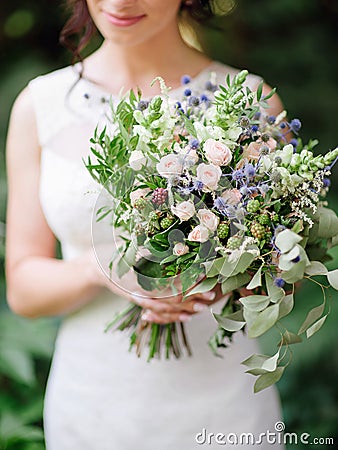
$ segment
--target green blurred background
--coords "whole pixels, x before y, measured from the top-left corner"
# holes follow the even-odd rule
[[[1,60],[0,85],[0,337],[0,450],[44,450],[41,427],[42,401],[57,325],[55,319],[27,320],[11,315],[6,305],[4,273],[6,189],[5,158],[5,139],[10,109],[15,97],[31,78],[69,64],[70,56],[58,43],[58,34],[65,18],[61,1],[51,2],[44,0],[11,0],[0,4],[0,38]],[[319,150],[325,151],[338,145],[338,102],[338,2],[334,0],[239,0],[232,13],[204,28],[198,27],[198,35],[208,53],[215,58],[235,66],[247,69],[263,76],[270,85],[276,86],[290,117],[301,117],[303,124],[302,136],[306,140],[313,136],[320,140]],[[294,360],[278,386],[280,392],[287,432],[306,432],[318,437],[334,437],[336,444],[332,446],[321,445],[317,448],[338,448],[338,351],[337,347],[338,293],[334,292],[331,299],[331,313],[324,328],[308,341],[294,348]],[[306,309],[321,302],[321,290],[305,282],[297,298],[297,305],[288,323],[291,330],[296,331],[304,318]],[[335,182],[330,195],[331,206],[338,211],[338,182]],[[274,351],[268,335],[262,342],[265,351]],[[330,267],[338,267],[338,252],[334,253]],[[316,447],[299,444],[297,448]],[[333,179],[338,177],[336,169]],[[297,447],[290,444],[289,449]]]

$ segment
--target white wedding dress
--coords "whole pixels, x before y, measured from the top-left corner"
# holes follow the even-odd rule
[[[197,444],[195,437],[205,429],[206,434],[254,433],[257,438],[260,433],[275,431],[274,425],[280,418],[280,408],[276,388],[270,388],[258,394],[253,394],[254,377],[245,373],[245,367],[240,363],[253,353],[259,353],[257,342],[241,334],[236,335],[233,344],[223,351],[224,358],[214,357],[206,342],[216,325],[209,310],[196,314],[186,327],[194,357],[147,362],[145,357],[139,358],[132,352],[128,352],[129,337],[121,332],[105,333],[104,328],[117,312],[127,305],[127,300],[116,296],[107,290],[88,304],[63,318],[58,334],[45,398],[44,421],[47,450],[173,450],[189,450],[203,447],[220,448],[213,437],[203,445],[203,433]],[[90,154],[89,140],[98,122],[103,117],[107,104],[103,100],[109,96],[102,89],[86,79],[78,80],[77,67],[70,66],[32,80],[29,85],[35,108],[40,142],[42,150],[41,159],[40,200],[46,219],[62,246],[63,258],[69,260],[92,248],[91,231],[92,212],[100,189],[88,173],[82,158]],[[229,72],[233,75],[236,70],[214,61],[210,66],[192,80],[190,88],[203,88],[211,71],[215,72],[220,82],[224,82],[224,75]],[[253,90],[260,79],[250,74],[247,82]],[[263,440],[260,448],[284,448],[277,444],[272,445]],[[170,95],[179,97],[184,87],[172,91]],[[108,233],[99,238],[108,244],[111,237]],[[250,448],[243,444],[234,448]]]

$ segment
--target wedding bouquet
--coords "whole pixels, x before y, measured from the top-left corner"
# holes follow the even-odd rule
[[[319,143],[313,139],[305,145],[298,136],[302,123],[297,119],[287,121],[285,111],[276,118],[264,110],[275,89],[263,97],[263,82],[254,93],[245,84],[248,71],[242,71],[232,78],[227,76],[224,85],[216,85],[212,74],[203,92],[193,92],[188,75],[182,78],[184,92],[179,101],[172,99],[163,80],[158,77],[162,94],[148,101],[132,91],[115,106],[111,103],[107,119],[107,126],[94,133],[92,155],[85,164],[96,181],[103,186],[111,201],[97,211],[97,221],[107,217],[121,244],[111,259],[110,270],[115,270],[120,280],[130,270],[134,270],[141,288],[162,295],[182,293],[182,302],[192,294],[208,292],[220,283],[224,297],[224,305],[219,314],[213,313],[216,330],[211,330],[210,347],[217,356],[219,347],[226,347],[234,333],[245,330],[250,338],[257,338],[277,324],[281,337],[276,355],[253,355],[243,362],[250,373],[258,377],[255,386],[256,393],[279,380],[287,364],[286,357],[288,346],[301,341],[303,332],[309,338],[322,326],[327,316],[326,291],[329,286],[313,277],[324,276],[333,288],[338,289],[338,270],[329,271],[322,262],[329,259],[328,250],[338,244],[338,218],[324,199],[330,185],[331,169],[338,156],[338,148],[325,154],[314,154],[313,149]],[[183,346],[191,354],[183,323],[162,325],[144,322],[141,318],[142,308],[132,303],[108,327],[131,330],[130,344],[137,347],[138,355],[144,345],[149,345],[149,359],[162,354],[180,356]],[[324,296],[323,303],[310,311],[297,333],[287,330],[280,321],[293,310],[295,285],[305,278],[321,285]]]

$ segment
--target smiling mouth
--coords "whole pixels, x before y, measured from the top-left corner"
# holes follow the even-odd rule
[[[102,11],[106,18],[109,22],[116,26],[123,27],[127,27],[135,24],[141,21],[147,15],[129,16],[119,16],[108,12],[103,10],[104,11]]]

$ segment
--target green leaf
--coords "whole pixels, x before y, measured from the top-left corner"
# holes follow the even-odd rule
[[[214,317],[219,325],[221,327],[228,331],[233,332],[239,331],[244,326],[246,322],[243,319],[242,310],[241,312],[240,310],[225,317],[219,314],[213,313],[212,313]]]
[[[306,330],[306,335],[308,339],[316,333],[321,328],[325,321],[327,317],[327,314],[317,321],[311,326]]]
[[[259,336],[263,334],[268,330],[275,324],[278,319],[279,311],[279,304],[275,304],[268,307],[263,311],[259,313],[254,321],[248,331],[248,335],[251,339]]]
[[[134,265],[136,260],[137,248],[133,243],[130,243],[127,249],[124,254],[120,259],[117,264],[117,266],[116,271],[119,278],[120,278],[128,272]]]
[[[216,285],[218,283],[218,279],[217,277],[215,278],[207,278],[203,280],[203,281],[199,283],[190,291],[185,295],[185,298],[195,294],[203,293],[211,291]]]
[[[323,207],[319,207],[316,216],[319,215],[319,223],[317,235],[319,238],[328,239],[338,234],[338,219],[336,214],[333,210]]]
[[[263,265],[262,265],[255,274],[248,285],[246,287],[248,290],[253,289],[262,285],[262,281],[261,278]]]
[[[338,290],[338,269],[328,272],[327,277],[328,280],[330,284],[334,289]]]
[[[250,276],[248,273],[244,272],[243,274],[238,274],[234,276],[227,278],[222,284],[222,294],[226,294],[235,290],[245,285],[250,280]]]
[[[262,97],[263,87],[264,83],[262,82],[264,81],[260,82],[259,86],[258,86],[256,95],[258,103],[260,101]]]
[[[280,351],[278,349],[278,352],[274,355],[272,357],[264,355],[259,355],[255,354],[250,357],[241,363],[241,364],[245,365],[251,369],[260,369],[264,371],[272,372],[276,370],[278,360]]]
[[[274,372],[270,372],[262,375],[256,380],[254,387],[254,393],[257,393],[278,382],[282,376],[284,372],[285,368],[285,366],[281,366],[283,367],[278,367]]]
[[[297,243],[301,242],[303,238],[297,234],[288,229],[286,229],[278,233],[275,242],[276,246],[279,248],[282,253],[286,253],[290,251]]]
[[[310,310],[305,320],[301,326],[297,334],[301,334],[305,331],[315,322],[321,317],[324,311],[325,306],[325,302],[322,303],[322,304]]]
[[[287,330],[283,333],[283,334],[281,342],[278,344],[285,345],[289,345],[302,342],[302,338],[297,334],[291,332]]]
[[[328,273],[328,269],[325,266],[325,265],[318,261],[311,261],[311,264],[305,268],[305,273],[311,276],[321,275],[325,275]]]
[[[286,295],[279,303],[279,315],[278,319],[279,319],[289,314],[292,310],[294,306],[294,298],[293,294],[288,294],[290,295]]]
[[[285,295],[285,291],[281,288],[277,287],[274,283],[274,281],[271,275],[267,273],[265,273],[265,280],[267,288],[268,294],[272,302],[275,303],[279,301]]]
[[[7,346],[1,348],[0,357],[0,370],[9,377],[20,383],[28,385],[34,385],[36,382],[34,371],[33,361],[29,354],[22,350],[17,348],[12,348]]]
[[[247,309],[258,312],[263,311],[268,306],[270,302],[270,298],[269,296],[259,295],[251,295],[249,296],[240,298],[240,301],[244,306]]]

